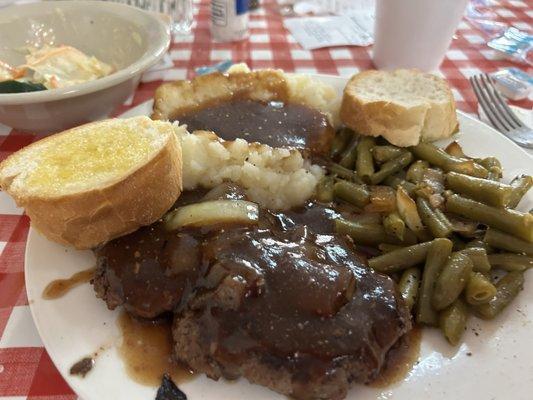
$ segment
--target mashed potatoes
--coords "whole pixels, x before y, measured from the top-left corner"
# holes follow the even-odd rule
[[[250,143],[243,139],[232,141],[224,141],[211,132],[201,131],[190,133],[186,130],[186,126],[179,126],[175,123],[175,130],[182,144],[183,162],[183,180],[184,188],[189,190],[198,187],[211,188],[225,181],[233,182],[244,188],[250,200],[272,209],[286,209],[304,204],[314,193],[317,184],[324,174],[322,168],[304,159],[298,149],[274,148],[264,144]],[[280,70],[267,70],[266,74],[249,76],[249,80],[233,79],[217,74],[203,76],[191,81],[179,81],[161,86],[155,96],[154,119],[169,119],[183,110],[216,100],[231,98],[234,92],[250,85],[249,95],[251,99],[268,101],[275,97],[279,92],[286,93],[290,103],[302,104],[320,111],[327,115],[333,127],[338,127],[340,98],[335,88],[314,79],[310,75],[294,74],[287,74]],[[228,75],[247,73],[251,71],[246,64],[237,64],[228,69]],[[277,90],[272,90],[271,84],[275,86]]]
[[[249,143],[245,140],[224,141],[211,132],[199,131],[192,134],[187,131],[185,127],[175,124],[175,131],[181,142],[183,158],[183,188],[189,190],[198,187],[211,188],[225,181],[231,181],[243,187],[251,200],[271,209],[288,209],[302,204],[313,195],[317,184],[324,174],[321,167],[304,160],[300,152],[292,149],[276,148],[256,143]]]

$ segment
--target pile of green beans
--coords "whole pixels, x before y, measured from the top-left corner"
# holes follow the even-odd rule
[[[460,343],[469,315],[485,319],[494,318],[507,307],[523,288],[525,271],[533,267],[533,214],[514,210],[533,185],[533,178],[526,175],[519,175],[509,183],[500,182],[503,174],[501,164],[495,157],[473,158],[466,155],[460,145],[454,141],[444,150],[426,142],[409,148],[399,148],[380,138],[357,135],[352,131],[343,127],[337,134],[332,144],[330,159],[327,163],[328,174],[318,186],[316,196],[318,201],[326,203],[343,203],[343,216],[335,220],[335,229],[338,234],[350,237],[354,244],[376,255],[368,260],[369,267],[396,280],[400,294],[418,324],[441,328],[445,338],[453,345]]]

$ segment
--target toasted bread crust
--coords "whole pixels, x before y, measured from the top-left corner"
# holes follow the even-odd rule
[[[248,72],[238,72],[227,75],[220,73],[214,73],[197,77],[193,81],[181,80],[161,85],[155,92],[152,119],[161,120],[172,120],[190,111],[235,98],[245,98],[258,101],[269,101],[273,100],[288,101],[288,88],[286,80],[282,72],[275,70],[259,70]]]
[[[450,89],[446,88],[447,101],[443,103],[429,102],[415,106],[408,107],[389,101],[366,101],[358,95],[357,83],[375,75],[384,74],[380,71],[369,70],[354,75],[345,87],[340,112],[340,117],[343,123],[360,134],[371,136],[382,136],[395,145],[403,147],[415,145],[422,141],[430,141],[449,136],[457,131],[458,124],[455,109],[455,102]],[[427,74],[426,78],[441,82],[440,78]]]
[[[167,143],[151,159],[123,178],[108,185],[66,195],[52,196],[42,196],[30,195],[20,191],[10,190],[10,184],[14,177],[7,177],[0,181],[0,187],[13,197],[19,206],[24,207],[31,220],[33,226],[50,240],[79,249],[90,249],[115,238],[134,231],[142,226],[151,224],[161,217],[173,204],[180,195],[182,188],[182,165],[181,148],[174,134],[169,134]],[[51,140],[51,137],[43,140]]]

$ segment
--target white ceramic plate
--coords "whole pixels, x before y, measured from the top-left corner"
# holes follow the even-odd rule
[[[46,301],[41,298],[42,291],[51,280],[66,277],[95,264],[92,253],[78,251],[51,243],[31,228],[27,243],[25,268],[27,292],[34,320],[45,346],[58,369],[73,389],[85,400],[111,400],[154,399],[156,389],[139,385],[127,377],[114,345],[121,340],[116,322],[118,313],[107,310],[104,302],[96,298],[90,285],[79,286],[61,299]],[[525,289],[507,310],[493,322],[486,322],[471,318],[462,346],[455,348],[449,346],[437,330],[424,329],[420,361],[403,381],[384,389],[356,386],[349,392],[348,398],[357,400],[380,399],[408,400],[427,398],[438,400],[467,398],[472,399],[507,399],[512,395],[513,400],[531,400],[533,387],[533,273],[529,272]],[[501,134],[480,122],[460,113],[461,132],[454,139],[458,140],[469,155],[479,157],[492,155],[498,157],[504,165],[506,179],[522,172],[533,175],[533,159]],[[252,385],[242,379],[234,385],[223,381],[215,382],[202,376],[180,386],[190,400],[284,399],[284,397],[260,386]],[[101,347],[110,347],[97,358],[94,370],[84,379],[70,376],[67,372],[74,362]],[[347,80],[338,77],[321,76],[317,77],[341,90]],[[149,114],[151,107],[150,103],[143,103],[123,116]],[[522,209],[533,208],[533,192],[521,204]],[[474,335],[473,328],[478,332],[479,336]]]

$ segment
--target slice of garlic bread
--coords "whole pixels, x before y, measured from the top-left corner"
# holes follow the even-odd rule
[[[353,76],[345,87],[340,114],[341,119],[344,124],[362,135],[383,136],[391,143],[403,147],[415,145],[422,141],[431,141],[451,136],[457,129],[458,125],[453,95],[446,81],[436,76],[414,70],[376,71],[372,70],[362,72]]]
[[[170,123],[153,121],[146,117],[137,117],[128,119],[112,119],[83,125],[49,137],[29,145],[6,159],[0,165],[0,187],[13,197],[19,206],[24,207],[32,222],[33,226],[50,239],[59,243],[71,245],[79,249],[88,249],[152,223],[162,216],[173,204],[181,192],[181,149]]]

